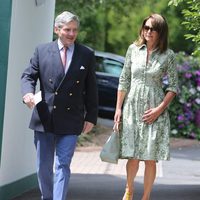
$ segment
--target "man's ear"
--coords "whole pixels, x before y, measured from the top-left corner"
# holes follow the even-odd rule
[[[54,33],[58,35],[59,29],[58,27],[54,27]]]

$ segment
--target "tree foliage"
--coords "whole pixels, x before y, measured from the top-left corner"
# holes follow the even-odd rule
[[[189,32],[190,33],[185,34],[186,39],[191,39],[193,43],[194,41],[195,46],[194,55],[199,56],[200,54],[200,1],[198,0],[186,0],[187,6],[187,8],[183,9],[182,12],[184,16],[184,20],[182,24],[185,25],[185,26]],[[174,6],[181,5],[183,2],[183,0],[171,0],[169,3],[169,5],[176,5]]]
[[[114,0],[78,0],[74,1],[66,0],[57,0],[55,13],[56,15],[66,10],[71,11],[77,14],[80,18],[81,24],[78,39],[80,42],[85,44],[95,49],[104,51],[108,51],[123,55],[125,55],[126,49],[133,41],[137,39],[139,30],[141,25],[144,18],[152,13],[160,13],[165,16],[168,22],[170,30],[169,44],[171,48],[175,51],[181,51],[185,50],[189,53],[193,51],[193,47],[189,41],[185,40],[184,35],[186,31],[185,27],[180,25],[183,20],[183,16],[181,13],[182,8],[173,6],[168,6],[169,0],[133,0],[120,0],[122,1]]]
[[[185,27],[180,25],[183,20],[183,16],[181,12],[182,7],[168,7],[168,0],[159,0],[161,1],[153,0],[150,1],[144,1],[140,4],[138,3],[136,7],[130,5],[126,5],[123,7],[130,11],[125,15],[119,16],[119,20],[116,20],[116,14],[111,10],[109,10],[108,15],[108,21],[110,25],[110,29],[106,31],[108,31],[107,44],[108,42],[109,51],[115,52],[119,53],[123,55],[126,48],[132,42],[137,39],[139,30],[141,25],[144,18],[152,13],[159,13],[163,15],[167,19],[169,27],[169,46],[176,52],[181,51],[185,51],[190,54],[193,50],[193,47],[189,41],[185,40],[184,35],[186,31]],[[117,49],[115,48],[117,43]]]

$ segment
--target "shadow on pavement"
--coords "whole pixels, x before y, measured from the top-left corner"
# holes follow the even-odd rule
[[[100,175],[78,174],[72,174],[69,188],[68,199],[66,200],[121,200],[124,192],[125,182],[125,176]],[[163,184],[158,180],[154,186],[151,197],[151,200],[199,200],[200,194],[200,185],[176,185],[176,180],[174,180],[174,185],[170,184],[169,185]],[[12,200],[40,200],[40,194],[38,189],[34,189]],[[134,200],[140,200],[142,195],[143,189],[143,177],[137,177],[135,184],[135,191]],[[164,180],[160,181],[163,182]]]
[[[175,185],[155,184],[151,197],[152,200],[198,200],[200,196],[200,186],[198,185]],[[174,184],[176,181],[177,180],[174,180]]]

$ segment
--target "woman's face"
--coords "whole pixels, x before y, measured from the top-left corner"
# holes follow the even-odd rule
[[[156,30],[153,26],[152,23],[153,19],[151,18],[149,18],[146,22],[144,26],[143,27],[143,35],[147,43],[154,44],[156,44],[158,40],[158,36],[159,36],[157,31]]]

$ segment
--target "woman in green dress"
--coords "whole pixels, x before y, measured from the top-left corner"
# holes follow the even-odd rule
[[[123,200],[132,200],[134,189],[134,179],[138,170],[140,161],[145,161],[144,184],[144,191],[142,200],[149,200],[152,188],[156,175],[156,162],[160,160],[169,160],[169,144],[170,122],[167,108],[177,92],[177,73],[174,52],[168,48],[168,26],[164,17],[158,14],[153,14],[145,18],[141,27],[139,37],[137,41],[130,45],[127,51],[125,62],[119,81],[116,110],[115,113],[114,122],[118,124],[122,120],[122,126],[120,130],[121,148],[120,158],[124,159],[128,159],[126,167],[127,175],[127,181],[126,188]],[[164,91],[163,89],[162,78],[167,75],[168,77],[168,84]]]

